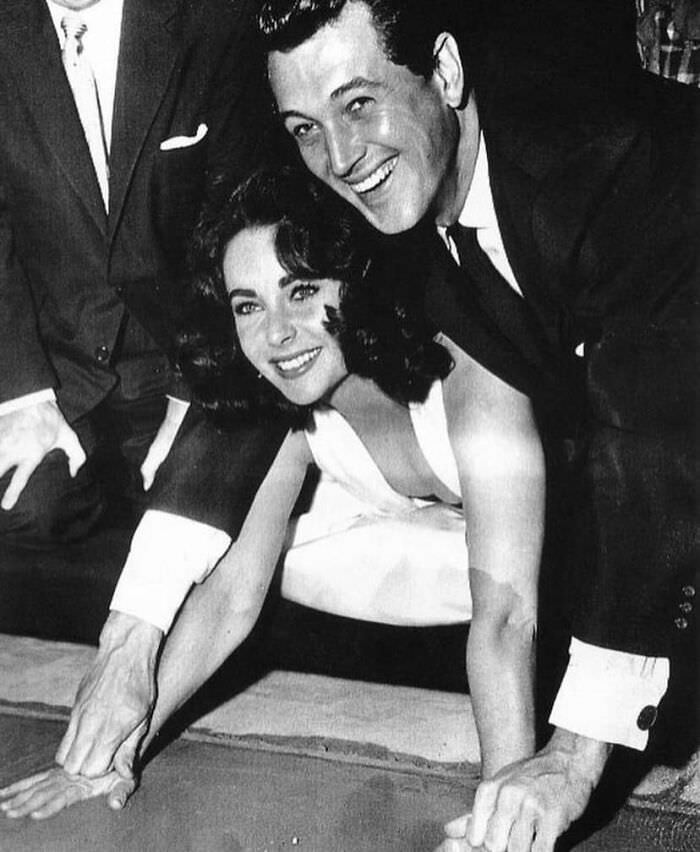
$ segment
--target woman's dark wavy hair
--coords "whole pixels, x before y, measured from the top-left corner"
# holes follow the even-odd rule
[[[393,257],[362,217],[338,196],[306,172],[290,167],[258,171],[239,186],[217,208],[204,211],[194,235],[191,250],[192,279],[189,320],[179,339],[177,365],[199,403],[221,424],[243,419],[260,421],[287,415],[296,428],[308,424],[309,409],[289,402],[273,385],[260,377],[240,349],[223,274],[223,256],[233,236],[248,228],[275,227],[275,250],[280,264],[289,275],[299,280],[330,279],[341,281],[340,309],[328,308],[327,329],[338,337],[348,370],[375,381],[384,392],[401,403],[424,400],[434,379],[445,377],[453,365],[447,351],[433,340],[434,330],[424,317],[417,281],[397,281],[392,272],[398,262],[397,274],[404,278],[409,266],[404,255]]]

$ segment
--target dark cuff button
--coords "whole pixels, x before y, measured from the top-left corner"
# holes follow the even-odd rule
[[[102,364],[106,363],[109,359],[110,355],[110,352],[108,347],[104,345],[101,345],[95,348],[95,357],[98,362]]]
[[[683,617],[679,617],[674,620],[675,627],[679,630],[683,630],[687,629],[688,625],[688,620]]]
[[[682,588],[682,593],[685,597],[689,598],[693,598],[696,593],[695,587],[692,585],[687,585]]]
[[[646,705],[640,712],[637,719],[637,727],[643,731],[649,730],[654,724],[657,718],[658,712],[656,707],[652,705]]]
[[[693,604],[688,601],[680,603],[678,608],[682,613],[687,614],[693,611]]]

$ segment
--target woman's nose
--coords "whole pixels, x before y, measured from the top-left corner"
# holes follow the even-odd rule
[[[296,328],[291,316],[285,311],[272,312],[268,315],[267,330],[267,334],[268,342],[275,346],[281,346],[295,339],[296,333]]]

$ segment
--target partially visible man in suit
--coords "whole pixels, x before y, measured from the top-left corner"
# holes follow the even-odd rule
[[[256,4],[247,0],[189,3],[182,0],[5,0],[0,9],[3,36],[0,52],[0,330],[0,537],[22,548],[50,548],[84,537],[109,504],[110,511],[138,512],[145,502],[142,481],[148,488],[186,409],[173,398],[166,410],[166,396],[174,387],[168,357],[181,312],[186,240],[205,194],[205,183],[223,161],[237,174],[246,175],[261,152],[264,134],[258,120],[259,67],[251,31]]]

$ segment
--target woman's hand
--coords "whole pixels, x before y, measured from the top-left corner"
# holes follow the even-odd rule
[[[101,796],[106,796],[108,806],[114,810],[122,809],[137,787],[137,782],[135,776],[125,777],[114,770],[95,778],[68,773],[59,766],[23,779],[0,790],[0,809],[9,819],[29,816],[34,819],[45,819],[78,802]]]

